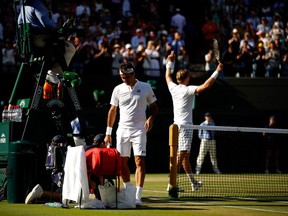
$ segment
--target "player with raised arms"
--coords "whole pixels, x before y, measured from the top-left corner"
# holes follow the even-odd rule
[[[222,71],[223,65],[219,63],[214,73],[202,84],[198,86],[196,85],[189,85],[190,79],[190,72],[186,69],[180,69],[176,74],[176,78],[178,85],[174,83],[171,75],[174,70],[175,55],[173,50],[167,58],[166,71],[165,76],[169,91],[171,94],[173,103],[174,125],[178,125],[178,138],[177,161],[177,172],[179,172],[182,166],[190,181],[191,185],[192,191],[196,191],[202,186],[202,182],[196,180],[193,175],[191,166],[190,161],[190,153],[192,141],[193,134],[193,130],[190,126],[193,124],[193,120],[192,109],[194,101],[194,96],[209,89],[213,84],[219,75]]]

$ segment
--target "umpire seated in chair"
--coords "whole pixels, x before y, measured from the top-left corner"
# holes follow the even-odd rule
[[[52,72],[56,75],[67,69],[70,62],[76,51],[76,50],[73,44],[65,40],[65,34],[68,34],[71,29],[72,31],[72,25],[75,20],[73,19],[68,20],[63,26],[63,28],[58,28],[54,22],[50,17],[49,12],[44,3],[43,0],[23,0],[23,5],[21,7],[20,13],[18,17],[18,25],[20,32],[19,38],[20,42],[21,49],[25,49],[20,52],[25,55],[30,52],[38,57],[43,56],[49,56],[49,60],[52,60],[53,64],[51,67]]]

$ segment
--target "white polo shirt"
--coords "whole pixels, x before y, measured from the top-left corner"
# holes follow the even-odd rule
[[[146,113],[147,105],[152,103],[156,101],[156,97],[150,85],[146,83],[137,80],[133,88],[124,83],[117,85],[114,89],[111,98],[110,104],[114,106],[119,106],[120,114],[119,127],[124,128],[136,128],[143,129],[146,119]]]
[[[182,125],[193,124],[193,116],[192,112],[194,100],[195,92],[198,86],[194,86],[192,85],[188,86],[180,84],[178,85],[173,82],[169,82],[168,87],[169,90],[171,94],[173,103],[174,123],[178,125]]]

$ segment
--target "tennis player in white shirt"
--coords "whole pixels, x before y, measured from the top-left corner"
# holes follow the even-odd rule
[[[130,171],[127,163],[131,154],[131,150],[133,147],[134,158],[136,166],[135,178],[136,184],[136,205],[142,205],[141,194],[144,183],[145,175],[145,167],[146,145],[147,138],[146,137],[146,133],[152,129],[154,119],[158,112],[158,107],[154,93],[150,85],[144,82],[137,80],[135,76],[135,69],[131,63],[123,63],[120,67],[119,73],[123,83],[116,86],[113,91],[110,102],[111,106],[108,113],[106,134],[105,141],[106,144],[112,144],[112,129],[116,119],[118,108],[119,106],[119,114],[120,114],[117,132],[116,133],[116,146],[121,155],[122,163],[122,168],[121,173],[125,188],[130,185]],[[146,118],[147,103],[151,112],[150,116]]]
[[[182,166],[190,181],[191,185],[192,191],[196,191],[202,186],[202,182],[196,180],[193,175],[191,166],[190,161],[190,155],[193,133],[193,131],[190,126],[193,124],[193,116],[192,109],[194,101],[194,96],[209,89],[213,84],[219,75],[222,71],[223,65],[219,63],[214,73],[201,85],[189,85],[190,79],[190,72],[186,69],[180,69],[176,74],[176,79],[178,84],[174,83],[171,75],[174,69],[175,55],[173,50],[167,58],[166,71],[165,76],[169,91],[172,97],[173,104],[174,122],[179,128],[178,149],[177,157],[177,161],[178,173],[181,167]]]

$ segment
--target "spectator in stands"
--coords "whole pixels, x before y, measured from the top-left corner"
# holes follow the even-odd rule
[[[85,35],[90,35],[96,38],[100,36],[99,35],[103,34],[102,33],[102,29],[101,24],[96,21],[98,20],[95,20],[91,21],[90,25],[89,25],[87,34]]]
[[[227,50],[225,50],[222,56],[221,62],[223,65],[223,72],[224,76],[233,77],[235,77],[236,73],[235,68],[235,64],[236,58],[233,53],[233,49],[231,44],[229,44]]]
[[[177,31],[181,34],[183,34],[183,28],[184,28],[186,24],[186,20],[185,16],[182,15],[181,12],[180,8],[176,8],[175,10],[175,14],[171,17],[170,24],[172,26],[176,26],[176,31]]]
[[[94,56],[94,68],[99,68],[108,73],[102,73],[102,75],[106,76],[110,75],[112,60],[112,55],[109,48],[107,41],[105,41],[105,38],[98,40],[98,50],[96,50],[96,54]]]
[[[75,11],[76,15],[75,13],[76,17],[79,17],[77,18],[82,19],[87,16],[89,18],[91,15],[91,11],[90,7],[87,3],[87,0],[82,0],[80,4],[78,5],[77,6]]]
[[[175,70],[181,69],[182,68],[186,68],[189,62],[189,56],[188,56],[186,51],[185,42],[182,38],[182,35],[178,32],[176,31],[173,36],[173,39],[171,43],[170,41],[171,46],[171,50],[173,50],[176,57],[175,64]]]
[[[68,41],[72,42],[74,44],[76,51],[76,52],[71,61],[70,67],[71,71],[73,71],[77,73],[80,77],[83,75],[84,70],[84,66],[85,58],[84,59],[85,54],[83,52],[83,46],[81,40],[78,36],[74,37],[75,36],[71,36]]]
[[[113,57],[112,64],[112,74],[113,76],[117,76],[119,74],[119,70],[120,64],[121,64],[125,61],[124,60],[122,53],[120,51],[121,46],[119,44],[115,44],[114,47],[114,51],[112,53],[112,59]]]
[[[238,55],[236,56],[237,64],[237,71],[241,77],[250,77],[253,71],[252,67],[253,59],[253,53],[252,49],[249,49],[249,46],[248,41],[244,41],[242,45]]]
[[[159,13],[160,9],[160,3],[157,1],[149,1],[148,4],[148,15],[147,13],[149,20],[148,18],[148,22],[149,22],[154,25],[158,25],[158,23],[160,23],[163,18]]]
[[[241,40],[239,32],[235,27],[232,31],[232,36],[228,41],[228,45],[231,45],[232,51],[233,57],[234,55],[234,60],[236,60],[236,56],[238,55],[240,48],[240,42]]]
[[[168,33],[166,30],[162,30],[160,33],[159,39],[157,43],[159,47],[160,61],[161,71],[163,70],[166,63],[166,59],[168,55],[171,50],[171,46],[168,42],[168,37],[167,39]]]
[[[122,15],[124,18],[128,18],[132,16],[132,14],[130,0],[123,0],[122,7]]]
[[[149,70],[150,64],[149,62],[150,60],[145,51],[145,48],[141,45],[139,45],[136,52],[137,56],[137,61],[135,69],[137,72],[137,77],[140,79],[144,79],[144,78],[146,74],[146,70]]]
[[[141,28],[137,28],[136,31],[136,35],[134,35],[131,39],[131,44],[134,51],[136,51],[139,44],[140,45],[141,45],[145,47],[145,49],[147,45],[146,41],[146,37],[145,37],[142,29]]]
[[[266,18],[267,17],[261,17],[261,23],[257,25],[257,32],[262,31],[266,34],[267,32],[268,34],[271,29],[271,26],[269,26],[268,22]]]
[[[205,70],[206,72],[210,77],[217,67],[218,62],[217,61],[215,57],[213,49],[211,49],[207,52],[209,53],[206,53],[204,57],[205,59]]]
[[[256,34],[258,36],[258,40],[256,39],[257,44],[259,45],[260,42],[262,42],[263,47],[265,51],[268,51],[269,45],[269,39],[270,38],[266,37],[266,33],[262,30],[259,30]]]
[[[155,46],[155,42],[151,40],[149,40],[147,44],[147,48],[145,50],[146,53],[148,58],[149,58],[149,69],[145,71],[146,75],[149,76],[156,77],[160,77],[161,73],[160,66],[160,61],[159,63],[160,57],[160,55]]]
[[[279,72],[280,60],[280,53],[279,49],[277,49],[274,41],[271,41],[269,44],[269,48],[267,52],[266,53],[265,60],[267,61],[266,68],[266,72],[265,76],[268,77],[277,77]]]
[[[160,48],[158,44],[158,40],[159,40],[158,36],[155,34],[154,30],[153,30],[149,32],[149,34],[148,36],[147,34],[146,41],[152,41],[154,42],[155,46],[155,47],[157,50],[158,51],[159,51],[159,47]],[[147,46],[148,46],[148,42],[147,42]]]
[[[100,16],[101,23],[104,27],[107,23],[112,23],[110,24],[114,23],[113,18],[114,15],[110,13],[112,12],[108,9],[103,9],[105,10],[101,11]]]
[[[275,21],[277,22],[274,22],[274,23],[270,31],[269,30],[269,35],[270,35],[272,40],[275,40],[276,37],[284,38],[284,34],[285,34],[283,27],[281,26],[279,22]]]
[[[197,159],[196,169],[196,174],[200,174],[200,173],[206,154],[209,153],[212,166],[215,174],[221,174],[220,169],[219,171],[218,165],[216,149],[215,131],[206,129],[199,129],[198,136],[201,141],[200,145],[199,152]],[[205,121],[200,124],[200,126],[215,126],[215,123],[210,113],[208,112],[204,114]]]
[[[265,77],[266,69],[265,71],[266,59],[266,52],[263,44],[261,40],[260,42],[258,42],[257,48],[255,52],[254,51],[254,56],[253,56],[255,64],[255,77]]]
[[[137,58],[137,57],[136,53],[132,47],[133,46],[129,43],[125,45],[125,51],[123,53],[124,63],[130,63],[134,66],[136,66]]]
[[[89,40],[84,41],[82,45],[84,47],[82,47],[84,62],[84,66],[83,70],[85,71],[89,71],[89,70],[93,64],[93,60],[96,53],[97,48],[98,50],[98,46],[96,42],[96,41],[93,40],[92,44],[90,41],[92,39],[87,39]],[[86,37],[90,37],[89,35]]]
[[[282,16],[283,12],[280,12],[274,9],[275,11],[273,15],[272,13],[272,17],[271,21],[272,23],[274,22],[274,24],[277,23],[278,23],[281,28],[283,28],[284,25],[283,21],[283,17]],[[273,26],[273,24],[272,24],[272,28]]]
[[[255,32],[257,31],[257,27],[260,23],[260,18],[259,18],[257,13],[253,8],[251,11],[250,9],[250,14],[248,16],[246,20],[246,23],[251,23],[251,29],[254,33]],[[251,31],[250,33],[252,33]]]
[[[253,50],[255,46],[254,36],[253,38],[251,34],[251,33],[247,31],[244,34],[244,38],[241,39],[239,49],[240,47],[240,51],[243,47],[243,45],[246,41],[247,43],[247,48],[248,50],[253,52],[255,50]]]
[[[116,24],[113,31],[114,31],[114,37],[116,41],[116,42],[120,43],[120,40],[122,40],[122,30],[123,32],[122,27],[122,20],[118,20],[116,23]]]
[[[233,23],[233,27],[237,29],[238,29],[239,33],[242,35],[243,32],[246,26],[245,16],[241,13],[237,14],[239,15],[236,15],[234,23],[231,19],[232,18],[228,18],[229,21]]]
[[[218,35],[219,31],[217,24],[214,21],[212,17],[212,15],[208,15],[206,16],[205,17],[205,22],[202,26],[201,29],[203,34],[204,40],[204,51],[207,52],[210,48],[210,44],[211,46],[212,39],[217,38],[217,33]]]
[[[276,36],[274,41],[276,49],[279,50],[280,56],[281,59],[282,57],[282,55],[285,48],[286,50],[285,44],[284,46],[284,41],[283,37],[281,40],[281,37]]]
[[[280,170],[279,164],[280,156],[279,158],[280,150],[280,141],[278,136],[280,135],[271,133],[267,132],[264,132],[263,135],[264,139],[265,151],[265,173],[268,174],[271,172],[271,169],[274,165],[275,171],[275,173],[279,174],[283,173]],[[275,115],[271,115],[269,118],[269,122],[267,126],[266,124],[266,128],[271,129],[276,128],[278,127]],[[271,163],[272,159],[274,163],[273,165]]]
[[[108,40],[108,44],[107,44],[108,46],[113,43],[114,39],[115,41],[114,32],[114,28],[111,22],[110,21],[106,21],[105,26],[105,36],[106,36]]]

